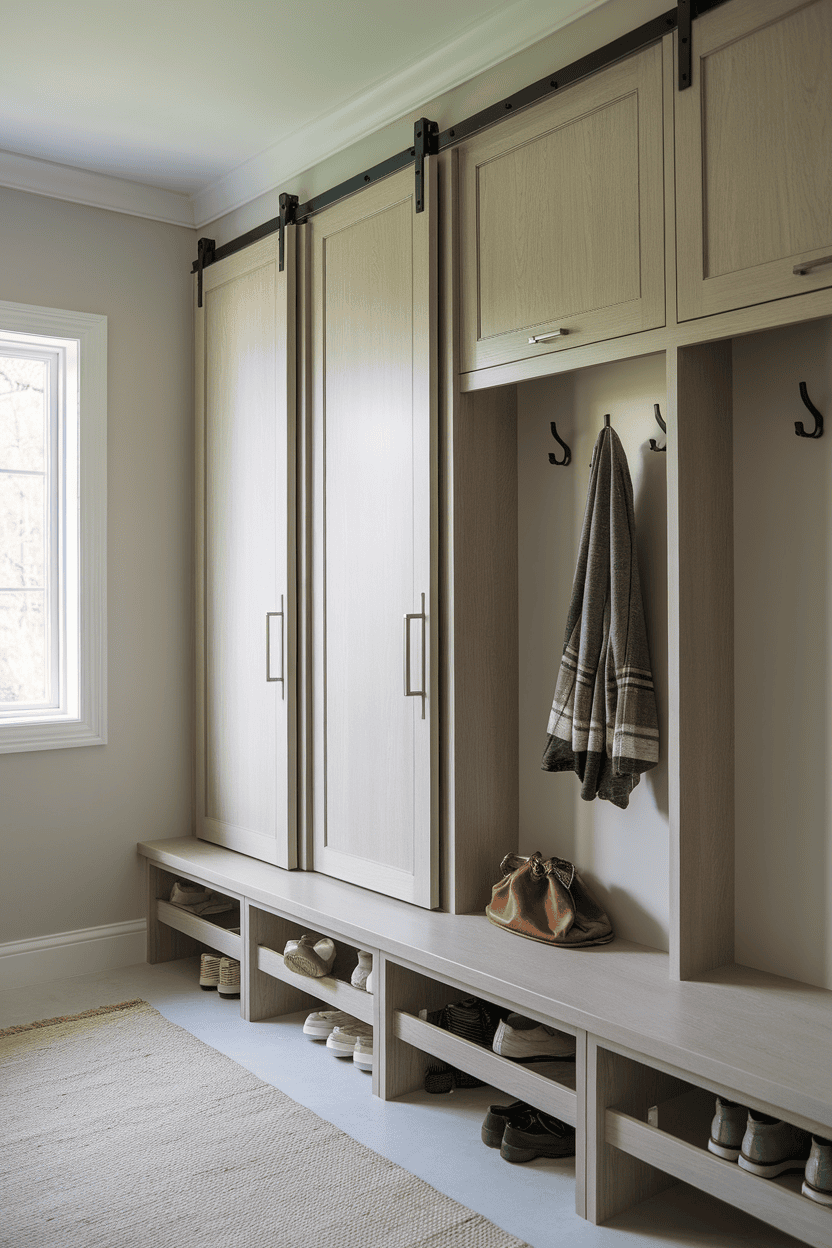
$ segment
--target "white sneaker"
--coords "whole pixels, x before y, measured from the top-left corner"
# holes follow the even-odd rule
[[[373,994],[373,976],[374,972],[371,970],[366,980],[365,989],[368,993]]]
[[[517,1014],[513,1013],[499,1023],[492,1045],[493,1051],[501,1056],[519,1061],[553,1060],[573,1058],[576,1052],[576,1042],[575,1037]]]
[[[326,1040],[336,1026],[348,1026],[358,1021],[344,1011],[336,1010],[314,1011],[308,1015],[304,1023],[303,1030],[304,1034],[314,1039]]]
[[[371,1033],[369,1037],[362,1035],[358,1036],[353,1052],[353,1061],[360,1069],[372,1071],[373,1065],[373,1038]]]
[[[220,959],[219,974],[219,982],[217,986],[218,992],[222,997],[239,997],[241,986],[240,964],[238,960],[228,957],[224,957]]]
[[[332,1031],[328,1037],[326,1043],[327,1047],[338,1056],[345,1057],[353,1057],[355,1047],[359,1037],[372,1038],[372,1027],[354,1019],[351,1023],[337,1026]]]
[[[288,940],[284,950],[284,962],[287,967],[299,974],[320,978],[328,975],[334,963],[336,951],[333,941],[329,938],[323,938],[315,942],[313,937],[304,933],[299,939]]]
[[[351,985],[359,989],[367,991],[367,981],[372,972],[373,964],[373,959],[372,954],[366,951],[358,950],[358,963],[351,975]]]

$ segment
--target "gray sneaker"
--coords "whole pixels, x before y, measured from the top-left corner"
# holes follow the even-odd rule
[[[748,1111],[746,1107],[717,1096],[715,1116],[712,1121],[710,1137],[707,1146],[709,1151],[721,1158],[734,1162],[738,1160],[747,1123]]]
[[[499,1055],[520,1062],[531,1062],[575,1059],[576,1041],[575,1037],[515,1013],[510,1013],[498,1026],[492,1044],[493,1051]]]
[[[803,1195],[820,1204],[832,1207],[832,1141],[813,1135],[810,1154],[805,1167],[805,1175],[801,1190]]]
[[[811,1140],[809,1133],[788,1123],[755,1111],[749,1111],[746,1130],[742,1142],[738,1163],[740,1167],[763,1178],[771,1178],[790,1170],[803,1170],[810,1152]]]

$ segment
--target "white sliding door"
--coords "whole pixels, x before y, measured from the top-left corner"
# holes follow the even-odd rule
[[[412,168],[395,175],[311,219],[309,226],[312,365],[311,413],[313,626],[312,649],[312,813],[314,869],[426,907],[437,905],[435,473],[436,451],[436,192],[430,160],[426,162],[426,211],[416,214]]]
[[[287,236],[285,272],[278,272],[276,235],[205,269],[203,307],[197,310],[196,436],[197,728],[196,799],[198,836],[283,867],[296,866],[295,637],[295,307],[294,231]]]

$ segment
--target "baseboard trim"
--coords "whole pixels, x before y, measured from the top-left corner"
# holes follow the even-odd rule
[[[24,987],[32,984],[127,966],[146,960],[146,919],[137,919],[124,922],[0,944],[0,988]]]

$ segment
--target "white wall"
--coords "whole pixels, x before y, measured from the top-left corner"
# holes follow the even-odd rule
[[[669,852],[667,742],[667,602],[666,455],[649,450],[649,438],[662,436],[654,419],[653,404],[659,402],[664,413],[666,392],[665,361],[664,353],[518,385],[520,720],[520,854],[539,851],[572,860],[600,902],[606,906],[618,936],[667,950],[669,935]],[[633,481],[640,573],[659,715],[660,763],[641,778],[625,812],[604,801],[585,802],[579,795],[580,782],[573,773],[547,773],[539,768],[559,665],[586,500],[591,453],[607,412],[623,443]],[[549,432],[552,419],[572,452],[571,464],[563,467],[549,465],[548,452],[564,455]]]
[[[136,840],[191,832],[191,670],[192,328],[190,264],[195,255],[195,234],[191,230],[0,188],[0,299],[108,315],[109,342],[108,529],[109,739],[107,746],[0,755],[0,845],[2,849],[0,943],[141,919],[144,913],[143,878],[135,851]]]
[[[825,320],[737,339],[734,343],[735,682],[736,698],[736,958],[737,962],[832,989],[832,669],[830,662],[832,567],[832,322]],[[824,435],[819,441],[795,437],[794,422],[801,419],[810,430],[814,421],[799,399],[799,381],[806,381],[810,398],[827,419]]]

